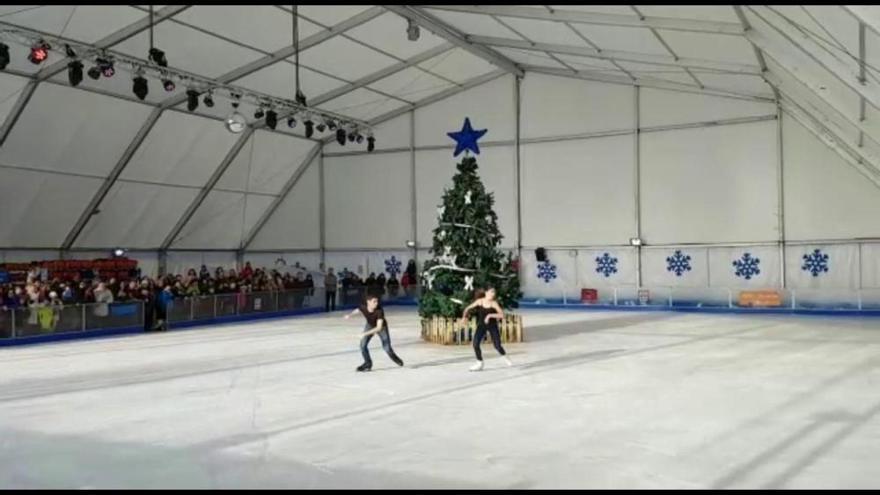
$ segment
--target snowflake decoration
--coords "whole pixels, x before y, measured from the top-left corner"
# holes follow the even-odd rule
[[[803,271],[811,272],[813,277],[818,277],[820,273],[827,273],[829,269],[828,263],[829,259],[829,255],[824,253],[819,249],[815,249],[812,253],[803,256],[804,263],[801,267]]]
[[[471,195],[472,197],[472,192],[469,190],[468,190],[465,195],[465,199],[464,197],[465,203],[466,205],[470,205],[472,202]]]
[[[735,267],[735,275],[738,277],[742,277],[749,281],[754,276],[760,274],[760,270],[758,266],[760,262],[759,258],[754,257],[749,253],[747,252],[743,254],[742,258],[733,262],[733,266]]]
[[[396,258],[393,254],[392,257],[384,262],[386,271],[388,273],[393,277],[396,277],[401,271],[402,262]]]
[[[596,257],[595,260],[597,264],[596,272],[603,274],[607,278],[613,273],[617,273],[617,267],[616,267],[618,260],[616,257],[612,257],[606,252],[600,257]]]
[[[672,256],[666,258],[668,271],[673,272],[679,277],[686,271],[690,271],[692,268],[690,264],[691,259],[690,255],[683,254],[680,250],[676,250]]]
[[[556,266],[552,264],[548,261],[545,261],[538,264],[538,273],[537,275],[539,279],[543,279],[545,283],[549,283],[553,279],[557,278],[556,270]]]
[[[451,254],[451,246],[445,246],[443,255],[438,258],[443,264],[453,266],[457,266],[456,263],[457,256]]]
[[[465,277],[465,285],[464,289],[468,291],[474,290],[473,289],[474,281],[474,277],[469,275]]]

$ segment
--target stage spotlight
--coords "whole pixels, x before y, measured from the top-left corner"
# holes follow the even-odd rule
[[[411,20],[408,20],[407,35],[409,41],[418,41],[420,36],[420,28],[416,23]]]
[[[68,63],[68,76],[69,82],[72,86],[76,87],[83,79],[83,64],[78,60],[74,60]]]
[[[313,129],[314,122],[310,119],[309,119],[304,122],[305,130],[305,134],[306,138],[311,138],[314,132],[314,127]]]
[[[114,62],[111,60],[99,58],[96,61],[97,66],[103,76],[109,78],[115,76],[115,71]]]
[[[213,95],[209,92],[204,96],[203,101],[204,105],[209,108],[213,107],[214,106],[214,102],[212,96]]]
[[[5,70],[10,61],[9,46],[4,43],[0,43],[0,70]]]
[[[163,87],[166,92],[170,92],[174,91],[176,87],[174,82],[170,79],[163,79],[162,81]]]
[[[367,151],[370,152],[374,151],[375,147],[375,139],[372,135],[367,138],[368,148],[367,146]]]
[[[270,129],[275,130],[277,123],[277,113],[273,110],[267,110],[265,118],[265,123]]]
[[[76,53],[69,44],[65,44],[65,52],[67,57],[70,58],[76,58]]]
[[[126,251],[125,249],[119,248],[115,248],[113,252],[114,257],[122,257],[125,255]]]
[[[346,141],[346,134],[344,129],[337,129],[336,134],[336,139],[339,144],[343,146],[345,145]]]
[[[289,128],[293,128],[296,126],[297,122],[295,118],[296,117],[289,117],[287,120],[287,124]]]
[[[97,66],[93,66],[87,71],[88,76],[94,80],[98,80],[101,76],[101,69]]]
[[[350,142],[354,142],[356,137],[354,133],[348,133],[348,141]]]
[[[326,124],[322,122],[316,126],[316,127],[318,131],[323,133],[326,129]]]
[[[148,81],[142,75],[137,75],[133,80],[133,92],[140,100],[144,100],[148,93]]]
[[[363,143],[364,138],[362,135],[358,134],[356,137],[356,142],[359,144]]]
[[[295,97],[295,101],[299,104],[303,106],[307,106],[306,100],[306,96],[302,92],[301,90],[297,90]]]
[[[187,102],[187,109],[191,112],[198,108],[199,102],[199,95],[198,91],[191,89],[186,90]]]
[[[51,48],[49,44],[42,40],[40,40],[31,46],[30,54],[29,54],[28,59],[32,64],[38,65],[47,59]]]
[[[164,52],[157,48],[151,48],[149,51],[149,59],[161,67],[167,67],[168,63]]]
[[[255,119],[260,119],[264,117],[265,113],[263,108],[261,107],[260,107],[255,111],[254,116]]]
[[[334,131],[336,130],[337,126],[335,122],[336,121],[330,120],[328,122],[327,120],[327,125],[329,129],[329,130]]]

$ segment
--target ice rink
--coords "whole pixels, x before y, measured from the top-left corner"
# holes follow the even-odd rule
[[[0,349],[0,488],[244,488],[416,488],[878,488],[880,447],[880,319],[548,310],[523,310],[527,342],[507,346],[516,367],[506,368],[490,345],[484,345],[486,371],[467,372],[474,359],[470,347],[442,347],[420,341],[415,308],[388,308],[393,344],[407,366],[398,369],[383,353],[377,338],[371,344],[375,371],[365,374],[353,371],[361,362],[357,346],[363,319],[343,320],[340,313],[191,329],[184,331]]]

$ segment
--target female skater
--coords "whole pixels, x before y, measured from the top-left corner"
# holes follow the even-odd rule
[[[477,320],[477,328],[473,338],[473,345],[477,361],[475,365],[470,368],[471,371],[479,371],[483,369],[483,363],[480,345],[488,331],[495,348],[509,367],[514,365],[507,355],[501,344],[501,338],[498,326],[498,320],[504,318],[504,312],[496,300],[496,290],[489,286],[485,291],[479,290],[475,294],[476,300],[465,309],[461,321],[464,326],[468,320],[468,314],[470,310],[476,308]]]
[[[374,334],[378,333],[382,343],[382,347],[391,359],[399,366],[403,366],[403,361],[396,355],[391,346],[389,328],[384,314],[384,310],[379,305],[379,298],[376,294],[371,294],[366,297],[365,303],[351,313],[345,315],[345,319],[349,319],[358,312],[362,313],[366,320],[366,324],[364,328],[364,332],[361,338],[360,348],[364,361],[362,365],[357,368],[357,372],[362,372],[371,371],[372,363],[368,348],[368,344]]]

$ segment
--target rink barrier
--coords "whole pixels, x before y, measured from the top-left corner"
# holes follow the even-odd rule
[[[458,319],[447,318],[435,316],[421,320],[421,335],[423,339],[429,342],[445,345],[461,345],[470,344],[476,331],[476,320],[472,318],[463,327]],[[506,313],[503,320],[499,321],[499,331],[502,343],[515,343],[524,341],[523,321],[521,315],[510,313]],[[491,337],[487,334],[482,342],[489,342]]]

